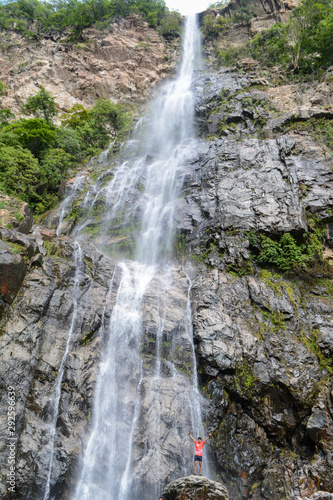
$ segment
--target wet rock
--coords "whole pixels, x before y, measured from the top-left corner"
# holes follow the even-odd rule
[[[14,247],[5,241],[0,240],[0,315],[4,311],[5,307],[12,302],[17,294],[26,275],[27,267],[22,255],[16,253],[16,247]]]
[[[207,499],[216,500],[229,500],[229,495],[226,487],[222,484],[204,477],[196,477],[194,475],[177,479],[166,486],[163,493],[163,497],[166,500],[209,500]]]

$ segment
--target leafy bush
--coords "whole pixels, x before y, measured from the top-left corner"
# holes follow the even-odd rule
[[[7,29],[14,29],[29,37],[39,37],[41,33],[50,30],[57,30],[62,32],[69,29],[71,32],[70,39],[79,41],[83,29],[95,23],[104,24],[106,20],[116,17],[123,17],[132,12],[138,13],[148,21],[149,25],[155,27],[159,25],[168,11],[164,0],[55,0],[49,3],[36,0],[23,0],[13,1],[9,1],[0,5],[0,28]]]
[[[162,36],[166,38],[170,38],[179,37],[181,32],[181,17],[178,11],[172,11],[174,12],[167,13],[161,21],[160,25],[159,32]]]
[[[221,33],[225,31],[228,25],[228,21],[224,17],[220,16],[215,16],[209,13],[204,16],[203,23],[203,34],[208,38],[214,37]]]
[[[31,114],[37,117],[43,117],[47,123],[51,123],[53,117],[57,114],[55,101],[52,95],[42,86],[40,90],[35,96],[30,96],[22,107],[22,111],[26,114]]]
[[[57,192],[68,168],[75,163],[98,153],[120,134],[124,134],[130,121],[129,115],[125,111],[124,107],[106,100],[98,99],[95,105],[89,110],[80,105],[76,105],[62,117],[62,126],[58,127],[52,123],[52,119],[55,114],[56,104],[51,94],[42,88],[35,96],[29,97],[23,108],[36,116],[35,118],[14,120],[9,123],[0,123],[0,186],[3,191],[11,195],[15,195],[28,202],[33,211],[40,213],[50,208],[57,200]],[[0,92],[5,91],[5,87],[1,85]]]
[[[20,148],[15,148],[11,146],[0,146],[0,186],[3,191],[11,195],[16,195],[25,201],[29,201],[36,194],[35,189],[38,184],[39,167],[38,160],[33,156],[31,152],[26,149]]]
[[[219,54],[221,64],[234,64],[238,58],[251,56],[265,66],[279,65],[286,70],[291,69],[293,73],[307,75],[333,64],[333,0],[303,0],[292,12],[288,21],[284,24],[277,23],[269,29],[259,32],[247,43],[240,47],[230,49]],[[236,22],[249,22],[254,14],[244,0],[242,5],[233,15],[228,24]],[[208,13],[206,22],[209,35],[217,35],[225,30],[225,26],[218,26],[212,22],[212,15]]]
[[[1,99],[0,102],[0,125],[3,124],[7,123],[12,119],[16,116],[8,109],[3,109],[1,103]],[[0,97],[4,95],[5,94],[7,90],[7,86],[0,81]]]
[[[274,240],[267,236],[262,234],[257,234],[251,233],[249,236],[251,246],[256,261],[262,264],[269,264],[277,267],[286,272],[296,271],[298,269],[304,269],[316,260],[322,260],[322,244],[316,234],[309,234],[306,243],[298,244],[294,238],[290,233],[283,234],[279,240]]]
[[[11,127],[13,132],[17,137],[22,147],[27,148],[33,155],[39,159],[43,156],[43,154],[48,148],[52,147],[56,133],[55,128],[50,126],[44,119],[36,118],[31,119],[20,119],[8,126]]]

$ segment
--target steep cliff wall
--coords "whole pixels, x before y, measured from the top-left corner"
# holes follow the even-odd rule
[[[92,28],[85,29],[82,34],[82,41],[76,44],[70,43],[59,34],[52,33],[35,42],[27,42],[19,33],[5,31],[1,35],[2,41],[0,47],[1,80],[10,88],[3,100],[3,107],[9,107],[15,114],[20,114],[20,107],[30,95],[35,95],[42,84],[54,96],[60,111],[66,111],[77,103],[90,107],[98,97],[124,102],[143,104],[150,95],[156,83],[173,74],[178,57],[177,52],[177,38],[172,45],[166,44],[154,29],[148,28],[148,24],[135,14],[125,19],[110,23],[109,29],[100,30]]]

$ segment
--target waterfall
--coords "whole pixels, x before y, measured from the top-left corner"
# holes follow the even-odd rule
[[[140,128],[140,138],[131,142],[131,150],[136,149],[135,159],[128,159],[114,171],[113,179],[102,190],[107,197],[108,215],[97,241],[107,242],[120,219],[123,227],[135,224],[135,248],[131,260],[120,261],[116,268],[120,280],[109,322],[102,326],[103,352],[96,386],[92,416],[92,429],[82,460],[80,475],[73,500],[121,500],[157,498],[166,481],[192,472],[193,450],[186,431],[202,432],[200,404],[201,400],[196,381],[196,368],[193,342],[190,297],[191,282],[187,275],[172,265],[175,202],[181,191],[183,180],[183,168],[193,156],[195,149],[193,122],[194,114],[194,100],[191,90],[192,76],[199,57],[199,32],[195,15],[186,19],[183,43],[183,61],[177,78],[164,86]],[[167,318],[174,299],[171,290],[179,278],[187,292],[184,296],[181,315],[172,335],[167,335]],[[149,327],[144,327],[144,315],[152,318]]]
[[[70,211],[76,194],[81,190],[86,176],[79,174],[75,178],[71,187],[69,195],[64,199],[59,208],[60,209],[60,213],[58,225],[56,231],[56,235],[59,236],[64,219]]]
[[[55,447],[56,425],[59,414],[59,408],[62,384],[66,363],[72,342],[72,338],[77,319],[78,306],[79,296],[81,295],[80,288],[80,279],[82,264],[82,253],[80,245],[76,242],[74,250],[75,271],[73,291],[72,295],[73,305],[73,311],[71,323],[66,343],[65,349],[59,368],[55,384],[55,394],[51,401],[52,405],[52,418],[50,426],[50,434],[49,438],[50,452],[50,456],[48,468],[48,475],[43,500],[48,500],[49,498],[52,472],[54,457]]]

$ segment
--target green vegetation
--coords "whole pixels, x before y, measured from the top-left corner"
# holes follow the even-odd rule
[[[292,130],[298,132],[302,131],[306,131],[314,137],[319,143],[324,145],[330,149],[332,154],[333,148],[333,119],[323,119],[314,118],[304,121],[298,121],[295,123],[288,124],[285,128],[286,132]]]
[[[94,24],[102,29],[108,26],[109,21],[117,17],[124,17],[133,12],[140,14],[148,23],[152,27],[162,26],[162,35],[166,17],[170,14],[164,0],[54,0],[50,3],[37,0],[17,0],[13,1],[2,1],[0,5],[0,29],[12,29],[29,38],[39,38],[45,33],[51,30],[60,32],[73,41],[81,41],[81,34],[84,29]],[[173,13],[173,21],[177,23],[179,32],[180,16]],[[170,36],[171,32],[166,30],[167,35]]]
[[[159,26],[158,31],[163,37],[168,38],[174,38],[180,36],[181,26],[181,17],[178,11],[173,11],[165,14],[164,18],[161,21]]]
[[[308,336],[304,330],[300,330],[298,334],[304,346],[311,352],[316,355],[321,369],[325,370],[329,373],[331,373],[333,368],[332,367],[332,357],[326,357],[323,353],[318,344],[318,336],[320,333],[318,329],[313,329]]]
[[[202,30],[205,37],[211,39],[215,37],[224,32],[228,28],[235,24],[242,23],[249,24],[251,19],[256,14],[251,7],[249,0],[240,0],[237,10],[234,10],[231,16],[225,17],[219,14],[216,15],[213,13],[208,12],[204,17]],[[230,2],[218,2],[210,6],[210,8],[223,8]]]
[[[290,233],[286,233],[279,237],[275,240],[263,234],[250,233],[249,237],[253,258],[258,262],[265,265],[270,265],[278,268],[285,272],[294,272],[298,270],[307,270],[314,262],[322,260],[322,244],[316,233],[311,233],[305,236],[305,240],[299,244]]]
[[[44,118],[47,123],[51,123],[53,117],[57,114],[56,109],[56,104],[54,99],[50,93],[45,90],[42,85],[39,92],[34,96],[30,96],[22,107],[22,111],[26,114],[31,114],[35,116]]]
[[[37,94],[28,98],[21,110],[25,113],[35,116],[29,119],[23,118],[16,120],[8,110],[0,110],[8,113],[0,114],[0,188],[4,193],[15,196],[28,203],[35,213],[42,213],[52,207],[58,201],[58,190],[62,181],[66,175],[68,168],[93,156],[105,149],[112,139],[123,137],[130,123],[130,116],[121,105],[102,99],[98,99],[93,107],[89,110],[80,105],[75,105],[65,114],[61,118],[61,126],[56,126],[52,121],[57,112],[54,97],[42,87]],[[0,81],[0,94],[6,93],[6,88]]]
[[[245,359],[244,361],[236,366],[235,374],[233,378],[233,381],[238,394],[243,397],[252,397],[254,393],[257,381]]]
[[[303,0],[292,12],[288,21],[283,24],[277,23],[268,30],[264,30],[255,35],[249,42],[239,47],[234,47],[218,53],[220,64],[231,65],[241,58],[252,57],[265,66],[269,67],[277,65],[287,71],[286,75],[291,76],[296,74],[307,75],[315,74],[322,69],[333,64],[333,0]],[[243,4],[230,19],[214,18],[213,14],[207,14],[203,29],[205,36],[209,37],[216,36],[225,31],[227,27],[236,22],[250,22],[253,12],[248,9],[248,2],[244,0]]]

